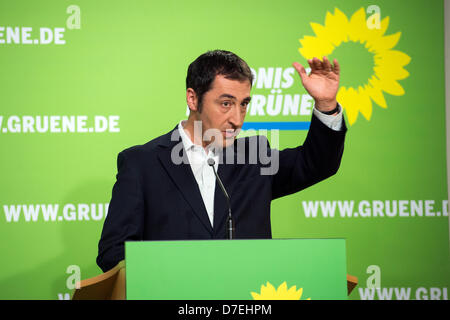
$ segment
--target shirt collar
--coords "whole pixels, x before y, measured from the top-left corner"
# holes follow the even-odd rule
[[[193,149],[194,144],[188,135],[183,127],[183,126],[186,122],[186,120],[181,120],[178,125],[178,129],[182,140],[183,145],[185,149],[186,150],[190,150],[192,147]]]
[[[183,125],[185,125],[187,121],[188,120],[181,120],[178,125],[178,128],[183,145],[186,151],[190,150],[195,148],[195,147],[203,149],[203,147],[199,145],[194,144],[191,139],[188,133],[184,128]],[[217,156],[215,152],[215,148],[211,148],[213,156]],[[207,145],[205,152],[206,151],[207,155],[209,151],[210,150]]]

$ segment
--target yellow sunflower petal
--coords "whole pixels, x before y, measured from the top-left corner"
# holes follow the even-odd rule
[[[386,16],[381,22],[381,28],[379,29],[373,29],[375,35],[379,36],[379,37],[383,36],[387,29],[389,24],[389,16]]]
[[[286,292],[287,290],[287,284],[285,280],[278,288],[277,291],[280,292]]]
[[[399,66],[391,67],[385,64],[382,64],[382,65],[374,67],[374,71],[376,76],[381,79],[401,80],[409,76],[409,72],[407,71],[403,68]]]
[[[386,31],[389,24],[389,18],[387,15],[380,23],[380,28],[368,29],[366,24],[365,28],[366,32],[364,36],[364,38],[366,42],[366,47],[368,48],[372,48],[368,51],[375,53],[375,49],[371,49],[374,47],[374,43],[375,43],[380,40],[379,39],[383,37],[383,36]]]
[[[311,22],[310,25],[312,29],[316,35],[316,37],[321,37],[326,38],[328,39],[329,37],[327,32],[328,30],[323,26],[317,23]]]
[[[325,39],[308,36],[303,37],[305,38],[299,40],[302,46],[299,50],[300,54],[306,59],[312,59],[313,57],[317,57],[322,58],[320,57],[326,56],[332,53],[334,49],[333,45]]]
[[[366,38],[365,35],[367,32],[368,28],[367,28],[365,11],[364,8],[361,8],[353,14],[350,20],[349,27],[349,38],[351,41],[358,42],[365,42]]]
[[[375,63],[374,71],[377,78],[379,79],[390,80],[390,81],[403,79],[409,76],[409,72],[404,69],[403,66],[409,63],[411,59],[409,56],[402,52],[394,50],[390,50],[380,54],[376,55],[374,59]]]
[[[348,41],[348,19],[346,15],[341,11],[337,8],[335,8],[334,14],[327,12],[325,20],[325,27],[327,31],[328,37],[333,45],[337,46],[344,42]]]
[[[366,90],[359,86],[358,88],[357,97],[359,105],[359,110],[364,117],[367,119],[365,120],[370,120],[372,113],[372,103],[368,94]]]
[[[387,105],[383,94],[380,88],[374,88],[371,83],[372,79],[369,79],[369,84],[365,86],[365,88],[368,94],[373,101],[381,107],[383,108],[387,108]]]
[[[266,286],[262,285],[261,288],[261,295],[266,296],[272,296],[276,291],[272,284],[269,282],[267,282]]]
[[[347,91],[347,87],[341,87],[338,92],[337,96],[337,100],[338,100],[345,111],[350,125],[354,125],[352,124],[356,121],[358,114],[358,102],[356,93],[355,89],[350,87]]]
[[[380,59],[381,63],[386,64],[390,66],[402,66],[407,65],[411,61],[411,57],[404,53],[400,51],[394,50],[390,50],[376,55],[380,57]]]
[[[292,286],[292,288],[291,286],[287,292],[288,297],[290,295],[295,295],[297,291],[296,288],[296,286]]]
[[[299,288],[298,292],[296,289],[296,286],[292,286],[286,293],[286,295],[287,299],[292,300],[300,300],[302,294],[303,288]]]
[[[374,79],[372,83],[373,83],[375,88],[378,88],[392,95],[394,95],[399,96],[404,94],[405,92],[403,88],[396,80],[388,79]]]
[[[303,290],[303,288],[299,288],[299,289],[293,297],[296,299],[294,300],[300,300],[302,296]]]
[[[261,300],[261,298],[260,294],[253,292],[251,292],[251,294],[254,300]]]
[[[387,50],[392,49],[398,42],[400,38],[402,32],[398,32],[396,33],[388,36],[380,37],[370,40],[366,43],[366,47],[370,52],[377,53],[383,52]]]

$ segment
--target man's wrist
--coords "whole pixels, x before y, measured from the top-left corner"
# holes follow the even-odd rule
[[[339,107],[337,103],[336,99],[329,101],[323,101],[315,100],[315,108],[319,111],[325,114],[330,115],[334,114],[338,112],[339,112]],[[330,112],[333,111],[335,112]]]
[[[340,131],[342,129],[343,119],[342,108],[343,107],[338,104],[338,112],[331,115],[326,114],[320,111],[315,107],[314,106],[313,112],[316,117],[324,124],[331,129],[332,129],[336,131]]]
[[[336,103],[336,107],[333,109],[329,111],[320,111],[320,110],[318,111],[326,115],[337,115],[340,111],[340,107],[338,103]]]

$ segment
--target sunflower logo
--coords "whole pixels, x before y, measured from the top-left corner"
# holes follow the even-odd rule
[[[336,57],[344,71],[341,75],[341,86],[337,95],[337,99],[345,109],[350,126],[356,121],[360,112],[366,120],[370,120],[372,113],[372,101],[383,108],[387,108],[384,92],[391,95],[400,96],[406,93],[397,80],[405,79],[409,74],[403,67],[409,63],[411,59],[407,54],[394,49],[400,38],[401,32],[385,35],[389,22],[388,16],[382,20],[377,28],[369,28],[364,8],[357,10],[350,19],[336,7],[334,13],[327,12],[324,25],[312,22],[311,26],[316,36],[306,36],[299,40],[302,47],[298,50],[305,59],[316,57],[330,56],[330,61]],[[379,13],[376,13],[375,19],[380,19]]]
[[[265,285],[267,286],[261,285],[261,289],[260,293],[250,292],[254,300],[300,300],[303,292],[303,287],[296,290],[296,286],[292,286],[288,290],[286,280],[277,289],[269,282]],[[311,300],[309,298],[305,300]]]

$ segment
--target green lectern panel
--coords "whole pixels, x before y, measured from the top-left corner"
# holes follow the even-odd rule
[[[184,300],[233,300],[262,299],[266,300],[283,299],[347,299],[346,266],[345,239],[268,239],[266,240],[216,240],[127,242],[125,246],[126,262],[126,289],[127,299]]]

